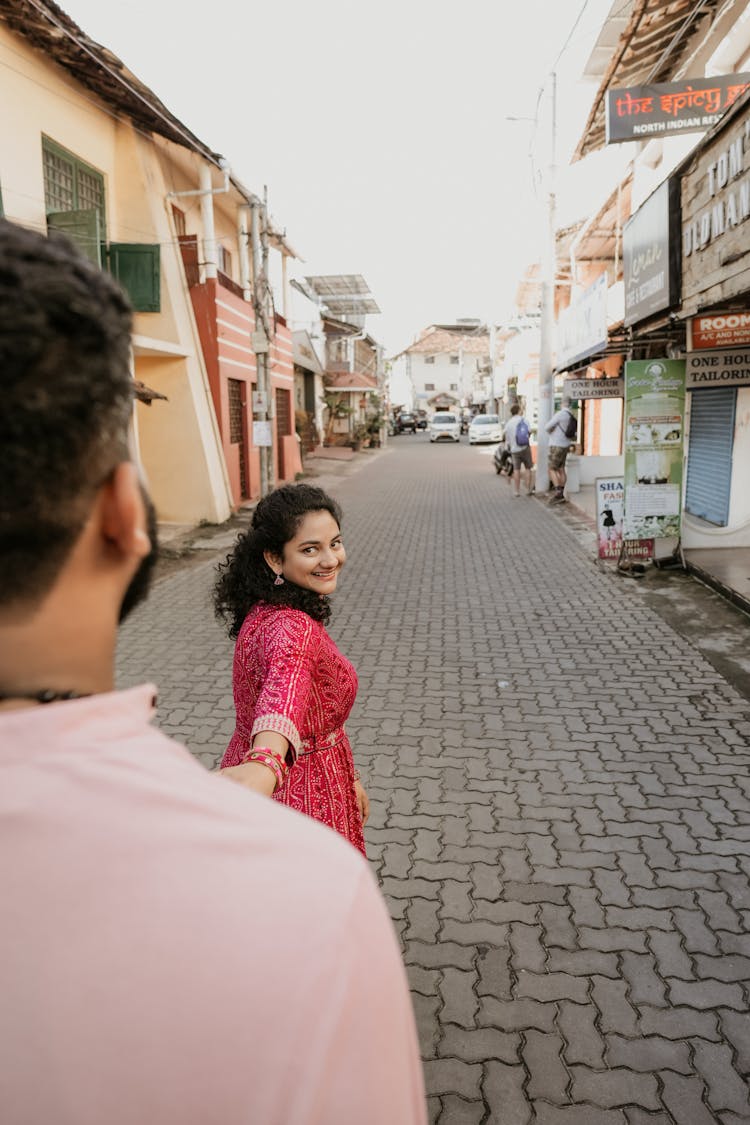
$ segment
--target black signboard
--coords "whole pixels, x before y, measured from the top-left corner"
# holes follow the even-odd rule
[[[750,74],[743,73],[708,78],[686,78],[678,82],[607,90],[606,137],[607,143],[617,143],[684,132],[705,131],[717,122],[721,116],[750,86]]]
[[[625,225],[623,231],[623,264],[624,276],[625,326],[629,326],[672,306],[679,300],[680,274],[680,181],[675,177],[659,186]]]

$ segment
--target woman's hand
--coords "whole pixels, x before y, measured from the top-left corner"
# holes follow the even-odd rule
[[[366,792],[360,781],[355,780],[355,790],[357,802],[361,816],[363,825],[366,825],[370,812],[370,803]]]
[[[265,796],[271,796],[275,790],[277,781],[273,770],[258,762],[249,762],[243,764],[227,767],[219,771],[220,776],[227,778]]]

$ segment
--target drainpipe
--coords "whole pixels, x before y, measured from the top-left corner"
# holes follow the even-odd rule
[[[201,192],[200,197],[201,214],[203,230],[203,252],[206,279],[217,278],[217,250],[214,221],[213,196],[211,182],[211,171],[207,165],[202,165],[200,171]]]
[[[237,223],[237,238],[239,250],[240,276],[244,299],[249,302],[252,298],[252,276],[250,264],[250,257],[248,248],[250,237],[249,220],[252,222],[249,205],[244,205],[238,208]]]

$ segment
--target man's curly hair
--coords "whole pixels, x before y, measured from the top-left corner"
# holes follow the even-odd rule
[[[341,510],[339,505],[320,488],[302,483],[279,487],[260,501],[254,512],[250,529],[240,537],[232,551],[218,568],[218,577],[214,590],[215,614],[227,624],[229,635],[236,638],[249,611],[259,602],[299,609],[317,621],[325,623],[330,619],[331,609],[329,599],[288,581],[278,587],[274,585],[275,574],[263,558],[266,550],[281,557],[285,546],[295,535],[303,518],[310,512],[327,511],[341,527]]]
[[[128,459],[127,433],[132,411],[133,382],[130,370],[131,308],[122,290],[109,275],[97,269],[63,237],[48,238],[0,219],[0,602],[0,606],[16,603],[36,604],[47,593],[84,525],[95,493],[118,462]]]

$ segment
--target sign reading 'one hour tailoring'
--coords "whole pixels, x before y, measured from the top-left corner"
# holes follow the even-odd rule
[[[743,386],[750,385],[750,348],[736,348],[724,351],[701,351],[688,354],[686,365],[686,389],[699,389],[726,386]]]
[[[563,394],[573,399],[591,399],[620,398],[624,397],[624,378],[614,378],[584,379],[569,378],[564,380],[563,387]]]
[[[686,78],[677,82],[609,90],[607,95],[606,116],[606,143],[615,143],[684,132],[705,131],[715,124],[721,116],[750,86],[750,74],[744,73],[706,78]]]

